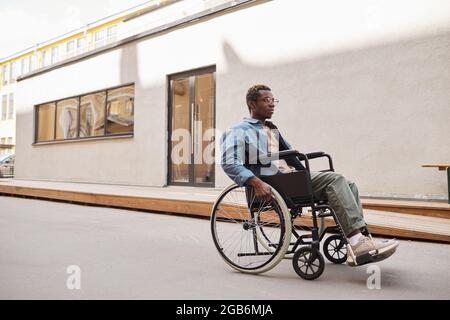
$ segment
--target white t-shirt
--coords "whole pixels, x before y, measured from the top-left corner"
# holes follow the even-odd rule
[[[268,141],[268,152],[273,153],[278,153],[279,151],[279,137],[276,137],[276,135],[268,126],[264,125],[263,126],[263,127],[267,135]],[[273,162],[280,172],[285,173],[295,172],[297,170],[293,167],[288,165],[284,159],[279,159],[281,160],[277,160],[273,161]]]

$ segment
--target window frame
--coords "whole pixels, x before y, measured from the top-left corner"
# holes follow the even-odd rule
[[[135,114],[135,91],[136,85],[134,81],[130,83],[123,84],[116,86],[93,91],[77,95],[56,100],[52,100],[34,105],[34,136],[32,145],[50,144],[57,143],[91,140],[102,140],[114,138],[134,137],[134,124],[135,118],[133,117],[133,130],[132,132],[108,134],[106,130],[107,122],[106,116],[108,99],[108,91],[124,87],[133,86],[134,91],[133,104],[133,115]],[[103,111],[105,114],[105,120],[103,134],[95,136],[80,137],[79,133],[80,127],[80,113],[81,97],[93,94],[100,93],[105,91],[105,103]],[[60,101],[67,100],[70,99],[78,99],[78,109],[77,132],[77,137],[66,139],[56,139],[56,135],[57,103]],[[54,132],[55,132],[53,140],[38,141],[39,122],[38,117],[39,107],[51,103],[55,103],[55,121],[53,125]]]

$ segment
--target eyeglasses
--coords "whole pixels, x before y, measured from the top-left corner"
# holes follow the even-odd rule
[[[266,97],[267,98],[262,99],[260,99],[266,103],[274,103],[272,104],[276,105],[280,102],[279,101],[278,99]]]

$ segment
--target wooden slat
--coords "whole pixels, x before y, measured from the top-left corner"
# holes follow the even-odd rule
[[[450,205],[445,203],[429,202],[386,200],[362,199],[362,204],[364,209],[370,209],[382,211],[403,213],[408,214],[424,216],[450,219]]]
[[[422,165],[422,167],[425,167],[438,168],[439,171],[443,171],[448,169],[449,167],[450,169],[450,164],[431,164],[429,165]]]
[[[212,203],[203,201],[191,201],[157,198],[149,198],[129,196],[124,196],[100,194],[72,191],[68,191],[11,186],[0,185],[0,193],[19,195],[41,198],[93,204],[111,206],[167,212],[198,215],[206,216],[210,216],[210,212],[212,207]]]
[[[126,208],[141,209],[153,211],[210,217],[213,201],[184,200],[161,198],[103,194],[98,193],[48,189],[6,185],[0,185],[0,193],[48,199],[53,199],[66,201]],[[445,227],[439,228],[434,227],[432,217],[428,217],[429,221],[425,220],[420,221],[419,217],[410,216],[402,219],[395,217],[395,213],[385,213],[378,212],[379,217],[375,216],[368,220],[369,227],[372,233],[382,235],[416,239],[424,239],[450,243],[450,236]],[[305,215],[295,221],[295,222],[301,225],[312,226],[311,216]],[[326,225],[333,225],[332,221],[328,219]],[[442,232],[433,232],[437,229]]]

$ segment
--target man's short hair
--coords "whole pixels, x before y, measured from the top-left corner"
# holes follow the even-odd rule
[[[250,101],[256,101],[260,94],[260,92],[258,92],[262,90],[265,91],[271,91],[270,87],[267,86],[262,84],[256,84],[258,85],[254,85],[248,89],[246,97],[247,106],[248,106],[250,112],[249,100]]]

